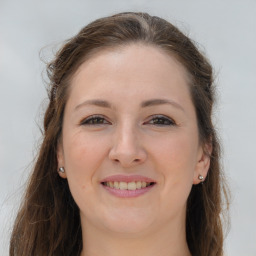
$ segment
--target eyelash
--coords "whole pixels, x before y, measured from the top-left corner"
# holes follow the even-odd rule
[[[102,116],[98,115],[93,115],[89,117],[83,120],[82,119],[81,125],[98,125],[107,124],[110,122],[106,121],[106,119]],[[96,120],[102,120],[104,121],[100,123],[96,122],[98,123],[93,122]],[[104,123],[105,120],[106,122]]]
[[[174,120],[165,116],[161,115],[155,115],[153,116],[152,116],[149,122],[153,121],[153,123],[149,123],[152,125],[161,126],[175,126],[176,124]],[[81,121],[81,125],[90,125],[88,126],[95,125],[101,125],[107,124],[111,123],[107,121],[104,116],[97,115],[93,115]],[[157,124],[154,120],[160,121],[161,122]],[[148,123],[147,121],[146,123]]]
[[[151,116],[150,122],[153,121],[153,122],[152,125],[163,126],[172,126],[176,125],[175,121],[172,119],[162,115],[153,115],[155,116]],[[155,120],[156,120],[160,121],[161,119],[161,123],[157,124],[154,121]]]

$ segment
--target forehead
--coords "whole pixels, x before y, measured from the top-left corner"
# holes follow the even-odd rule
[[[182,64],[179,63],[175,57],[163,50],[154,46],[139,44],[132,44],[119,47],[100,50],[95,53],[80,66],[74,75],[71,81],[71,93],[70,97],[74,96],[77,98],[87,96],[97,97],[100,96],[105,97],[108,95],[113,96],[119,93],[125,94],[126,98],[138,96],[142,97],[151,96],[157,93],[161,96],[166,96],[167,91],[171,95],[178,97],[182,92],[188,94],[188,76],[186,71]]]

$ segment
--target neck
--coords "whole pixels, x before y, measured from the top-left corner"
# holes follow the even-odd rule
[[[186,240],[185,225],[177,225],[177,223],[171,224],[154,230],[147,234],[143,232],[136,234],[126,234],[113,232],[106,230],[100,230],[87,222],[82,224],[83,240],[83,250],[80,256],[121,256],[139,255],[142,256],[153,256],[157,255],[162,256],[191,256],[187,244]]]

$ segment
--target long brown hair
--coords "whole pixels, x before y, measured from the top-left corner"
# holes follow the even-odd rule
[[[79,210],[70,193],[67,180],[60,178],[57,172],[58,165],[57,160],[57,147],[62,131],[63,115],[69,92],[70,80],[80,65],[96,52],[107,47],[113,47],[135,43],[140,43],[160,48],[175,57],[186,69],[189,75],[191,96],[196,110],[200,138],[202,145],[212,143],[211,163],[207,178],[203,184],[193,186],[187,202],[186,235],[189,248],[192,255],[197,256],[223,256],[223,221],[222,216],[224,203],[228,202],[227,191],[220,165],[220,148],[212,121],[212,111],[214,100],[213,74],[211,66],[208,61],[199,51],[193,42],[175,27],[164,19],[144,13],[135,13],[127,12],[99,19],[86,26],[75,36],[66,42],[56,55],[55,59],[48,65],[47,70],[49,78],[49,104],[44,117],[44,126],[43,141],[21,206],[15,222],[10,244],[10,256],[80,255],[82,248],[82,237]]]

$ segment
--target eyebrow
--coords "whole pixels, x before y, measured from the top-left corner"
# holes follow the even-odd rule
[[[143,101],[140,106],[142,108],[154,106],[159,105],[169,104],[183,111],[185,111],[181,105],[174,101],[166,99],[151,99],[149,100]],[[92,105],[105,108],[113,108],[113,106],[108,102],[104,100],[98,99],[93,99],[91,100],[87,100],[76,106],[75,109],[76,110],[84,106],[91,105]]]
[[[92,99],[94,100],[87,100],[76,106],[75,109],[76,110],[84,106],[91,105],[107,108],[112,108],[111,104],[108,102],[104,100],[96,99]]]
[[[166,99],[150,99],[152,100],[148,100],[141,103],[141,107],[144,108],[142,107],[147,107],[159,105],[169,104],[183,111],[185,111],[181,105],[174,101]]]

